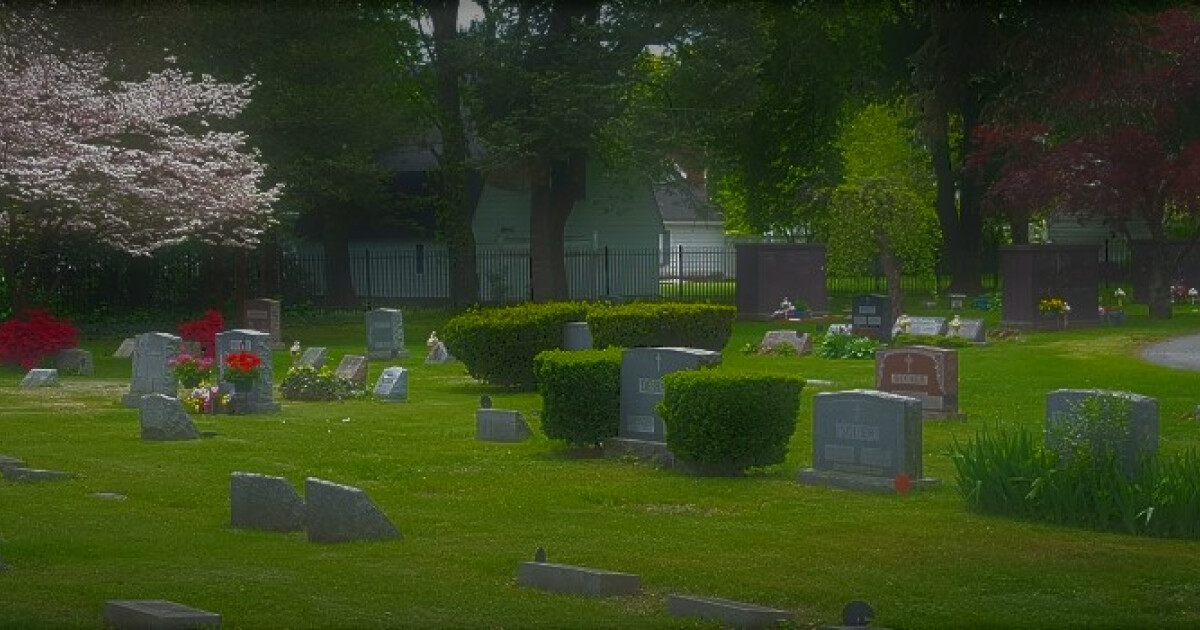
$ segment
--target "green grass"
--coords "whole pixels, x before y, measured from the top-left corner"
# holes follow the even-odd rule
[[[903,497],[802,486],[794,476],[811,462],[811,396],[822,389],[806,388],[787,462],[737,478],[697,478],[635,462],[582,458],[538,432],[539,396],[480,386],[457,364],[425,367],[423,341],[449,314],[406,310],[411,402],[288,403],[275,415],[199,417],[197,424],[217,437],[186,443],[150,443],[139,440],[136,412],[118,406],[129,377],[129,361],[109,358],[120,338],[86,337],[82,345],[96,354],[97,377],[67,377],[58,389],[20,391],[18,369],[0,368],[0,453],[22,458],[31,466],[77,472],[76,480],[42,484],[0,483],[0,557],[10,567],[0,574],[0,628],[97,628],[106,599],[167,599],[222,613],[226,628],[540,628],[713,627],[664,615],[666,594],[677,592],[731,598],[790,609],[802,627],[834,623],[847,600],[866,599],[880,613],[875,624],[895,628],[1188,628],[1200,625],[1199,542],[1106,534],[982,515],[968,511],[955,487],[950,446],[973,438],[979,426],[1041,429],[1045,392],[1062,386],[1125,389],[1160,399],[1161,450],[1174,453],[1200,445],[1200,432],[1193,417],[1199,374],[1146,365],[1136,355],[1144,343],[1200,331],[1200,315],[1185,308],[1170,322],[1148,322],[1142,309],[1126,327],[1025,334],[1021,339],[960,350],[960,408],[970,416],[966,422],[925,425],[926,474],[944,479],[940,488]],[[285,476],[299,489],[309,475],[363,488],[404,533],[400,541],[327,545],[308,544],[302,534],[273,534],[229,529],[228,483],[233,470]],[[643,596],[592,600],[516,587],[516,569],[541,544],[551,561],[639,573],[647,589]],[[725,363],[750,370],[832,380],[838,389],[873,386],[873,362],[740,354],[736,349],[779,327],[815,330],[814,324],[740,323],[726,348]],[[475,442],[473,413],[481,393],[490,393],[498,407],[522,410],[535,426],[535,439],[518,445]],[[331,361],[364,348],[361,313],[285,327],[286,340],[330,347]],[[121,492],[125,501],[97,500],[95,492]],[[277,370],[289,361],[280,351]]]

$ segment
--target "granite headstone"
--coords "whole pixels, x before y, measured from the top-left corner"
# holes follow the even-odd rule
[[[94,371],[93,357],[91,352],[80,348],[70,348],[58,351],[55,355],[54,360],[56,369],[65,374],[86,375],[92,375]]]
[[[243,394],[235,394],[235,408],[244,413],[266,413],[280,410],[280,405],[273,399],[273,361],[270,334],[257,330],[237,329],[216,334],[217,356],[217,363],[220,367],[219,380],[225,381],[226,364],[225,359],[228,355],[238,352],[247,352],[255,354],[262,360],[257,380],[250,392]]]
[[[923,410],[928,415],[954,416],[958,414],[958,350],[924,346],[909,346],[876,350],[876,377],[875,384],[877,390],[916,398],[921,401]]]
[[[400,533],[393,523],[385,516],[362,489],[310,477],[306,481],[306,517],[307,537],[310,542],[327,543],[346,542],[360,540],[382,540],[400,538]]]
[[[408,356],[408,352],[405,346],[403,315],[401,310],[380,308],[368,311],[365,316],[367,343],[367,350],[366,355],[368,359],[387,359],[404,358]]]
[[[285,478],[244,472],[232,472],[230,485],[231,527],[283,532],[298,531],[304,529],[305,503]]]
[[[325,365],[328,354],[327,348],[314,346],[304,350],[297,362],[297,366],[310,367],[318,370]]]
[[[852,324],[854,334],[886,342],[890,340],[894,322],[888,295],[859,295],[852,299]]]
[[[620,421],[618,434],[620,438],[665,443],[665,425],[655,409],[664,396],[662,377],[666,374],[680,370],[693,369],[719,364],[723,358],[719,352],[690,348],[651,347],[647,348],[629,348],[623,350],[620,377]]]
[[[1132,474],[1140,457],[1154,455],[1157,451],[1159,439],[1159,404],[1157,399],[1125,391],[1094,389],[1060,389],[1049,392],[1046,397],[1046,422],[1045,445],[1050,450],[1060,450],[1064,432],[1075,434],[1078,438],[1094,442],[1093,446],[1102,447],[1106,445],[1096,443],[1106,439],[1102,428],[1087,428],[1086,407],[1090,404],[1096,407],[1095,412],[1104,413],[1106,404],[1113,411],[1125,411],[1124,423],[1128,430],[1124,443],[1107,445],[1120,451],[1126,472]]]
[[[121,399],[124,406],[131,408],[139,408],[142,396],[149,394],[162,394],[174,397],[177,392],[177,380],[168,365],[168,361],[178,354],[181,338],[166,333],[152,332],[138,335],[136,339],[132,365],[132,379],[129,392]]]
[[[368,361],[366,357],[361,355],[344,355],[335,371],[335,376],[350,382],[358,389],[366,389],[368,367]]]
[[[59,383],[59,374],[57,369],[35,368],[28,371],[21,381],[19,386],[22,388],[33,388],[57,386]]]
[[[146,394],[141,399],[139,419],[142,439],[149,441],[168,441],[200,439],[200,433],[181,403],[179,399],[162,394]]]
[[[269,348],[276,349],[284,347],[281,329],[281,306],[278,300],[260,298],[256,299],[245,300],[243,304],[243,324],[246,329],[267,333]]]
[[[397,402],[408,401],[408,372],[405,368],[392,366],[383,370],[376,383],[374,389],[374,396],[384,401]]]

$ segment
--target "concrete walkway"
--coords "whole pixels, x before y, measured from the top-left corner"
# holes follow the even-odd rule
[[[1172,368],[1196,371],[1200,371],[1200,334],[1196,334],[1172,339],[1152,345],[1144,349],[1141,354],[1142,358],[1150,362]]]

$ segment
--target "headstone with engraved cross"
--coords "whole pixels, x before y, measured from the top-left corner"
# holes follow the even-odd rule
[[[177,380],[168,365],[168,361],[178,354],[181,339],[177,336],[166,333],[152,332],[140,334],[136,337],[132,368],[133,373],[129,392],[122,397],[122,404],[129,408],[140,408],[142,396],[149,394],[162,394],[173,397],[177,395]]]
[[[664,394],[662,378],[665,374],[686,369],[692,369],[719,364],[723,358],[719,352],[690,348],[649,347],[624,349],[622,353],[620,385],[620,421],[618,434],[620,438],[665,443],[665,427],[655,408],[662,399]]]

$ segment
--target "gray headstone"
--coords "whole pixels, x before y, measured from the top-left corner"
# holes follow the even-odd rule
[[[723,358],[719,352],[689,348],[673,348],[651,347],[647,348],[631,348],[623,350],[620,381],[620,415],[619,436],[623,438],[664,443],[665,439],[665,429],[662,419],[657,415],[656,407],[663,397],[662,379],[665,374],[686,369],[692,369],[719,364]]]
[[[318,370],[323,366],[327,359],[328,352],[326,347],[310,347],[304,350],[297,362],[297,366],[304,366],[313,368]]]
[[[269,334],[256,330],[236,329],[216,334],[217,353],[216,362],[219,367],[219,381],[225,381],[226,366],[225,361],[226,356],[238,352],[249,352],[257,355],[262,361],[258,379],[249,393],[239,396],[236,406],[242,413],[266,413],[280,410],[280,405],[274,401],[272,342]]]
[[[219,614],[193,608],[173,602],[162,600],[112,600],[105,603],[104,616],[106,626],[115,630],[184,630],[220,627],[222,619]]]
[[[923,410],[926,414],[954,415],[958,413],[958,350],[924,346],[908,346],[883,349],[876,351],[876,390],[912,397],[921,401]]]
[[[137,335],[132,365],[132,379],[129,392],[121,399],[124,406],[131,408],[139,408],[142,396],[149,394],[161,394],[173,396],[177,393],[177,380],[167,362],[179,353],[180,337],[166,333],[153,332]]]
[[[899,476],[907,478],[914,487],[923,482],[922,421],[921,403],[914,398],[870,390],[815,393],[813,405],[813,469],[800,472],[800,480],[806,483],[832,485],[851,488],[891,490]]]
[[[386,359],[403,358],[408,356],[408,352],[405,347],[405,341],[402,311],[395,309],[381,309],[370,310],[366,314],[367,351],[366,356],[370,359]]]
[[[1086,399],[1111,398],[1123,401],[1128,404],[1128,439],[1123,445],[1115,445],[1121,453],[1126,472],[1132,474],[1139,457],[1155,455],[1158,446],[1159,420],[1159,405],[1156,399],[1125,391],[1092,389],[1058,389],[1046,395],[1046,447],[1051,450],[1059,450],[1058,440],[1061,431],[1070,429],[1062,423],[1076,423],[1082,420],[1078,413],[1079,405]]]
[[[70,472],[42,469],[38,469],[15,466],[6,467],[0,468],[0,473],[6,481],[33,483],[31,482],[56,481],[75,478],[75,474]]]
[[[13,457],[5,455],[0,455],[0,469],[7,467],[21,467],[25,466],[25,462],[23,460]]]
[[[772,628],[794,619],[794,614],[785,610],[771,608],[753,604],[718,598],[670,594],[668,598],[667,612],[669,616],[698,618],[718,621],[728,627],[749,629]]]
[[[893,336],[903,333],[906,334],[921,335],[944,336],[947,332],[947,320],[943,317],[908,317],[908,322],[906,330],[902,330],[901,322],[899,319],[894,323],[892,332]]]
[[[580,350],[591,349],[593,346],[593,340],[587,322],[568,322],[564,324],[564,332],[563,349],[568,350]]]
[[[359,355],[344,355],[335,371],[335,376],[353,383],[356,388],[361,389],[366,389],[368,366],[368,361],[366,357]]]
[[[230,489],[231,527],[283,532],[298,531],[304,528],[305,502],[284,478],[244,472],[234,472],[231,476]]]
[[[773,350],[785,345],[793,348],[798,355],[808,354],[811,350],[811,335],[808,333],[801,334],[793,330],[778,330],[765,333],[759,348],[766,350]]]
[[[947,328],[950,336],[962,338],[977,343],[981,343],[986,341],[984,320],[980,319],[960,319],[960,325],[956,330],[952,327]]]
[[[608,571],[560,564],[533,562],[523,562],[518,569],[518,581],[520,585],[548,591],[594,597],[636,595],[641,593],[642,587],[640,575]]]
[[[385,401],[408,401],[408,371],[402,367],[389,367],[384,369],[377,381],[374,390],[375,397]]]
[[[170,441],[200,439],[200,433],[181,403],[178,399],[161,394],[149,394],[142,397],[140,412],[141,439],[152,441]]]
[[[306,481],[306,496],[307,502],[306,517],[307,535],[310,542],[331,543],[361,540],[383,540],[401,537],[398,530],[361,489],[309,477]]]
[[[48,369],[36,368],[30,370],[23,378],[20,384],[20,388],[32,388],[57,386],[59,383],[59,374],[57,369]]]
[[[92,375],[94,371],[93,357],[91,352],[80,348],[62,349],[56,353],[54,360],[56,368],[61,372],[66,374],[87,375]]]
[[[476,411],[476,439],[480,441],[501,442],[518,442],[528,439],[533,435],[523,416],[518,411],[497,409],[485,409],[481,408]]]
[[[112,356],[115,358],[130,358],[133,356],[136,346],[136,338],[126,338],[121,343]]]
[[[258,331],[268,334],[268,347],[272,349],[283,348],[281,329],[281,306],[279,300],[265,299],[250,299],[243,302],[243,324],[245,329]]]

